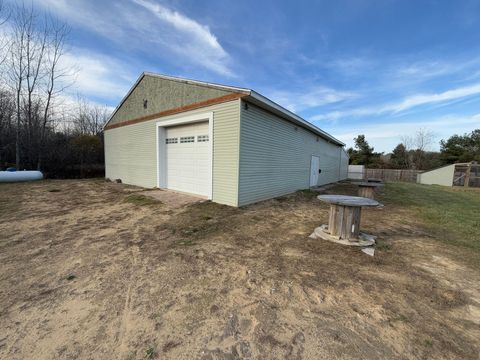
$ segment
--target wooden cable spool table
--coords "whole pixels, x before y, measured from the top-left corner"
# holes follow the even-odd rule
[[[316,198],[322,201],[330,204],[330,208],[329,221],[328,225],[323,225],[317,228],[311,236],[313,238],[319,238],[347,245],[362,246],[374,245],[376,237],[371,235],[360,232],[360,227],[361,211],[362,207],[374,207],[381,206],[380,203],[372,199],[354,196],[336,195],[321,195]]]
[[[359,186],[358,196],[361,197],[372,199],[374,199],[375,190],[378,186],[379,187],[383,186],[383,184],[376,182],[360,182],[358,183],[354,183]]]

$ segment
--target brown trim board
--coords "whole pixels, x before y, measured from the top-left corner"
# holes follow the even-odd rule
[[[104,130],[108,130],[120,127],[131,125],[169,115],[171,115],[204,107],[225,102],[230,101],[244,97],[249,95],[238,93],[234,93],[225,95],[200,102],[190,104],[149,115],[136,118],[125,121],[118,123],[111,124],[106,126]]]

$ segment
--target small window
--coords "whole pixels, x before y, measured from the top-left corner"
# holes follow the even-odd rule
[[[180,137],[180,143],[193,143],[195,141],[195,137],[193,136],[188,136],[186,137]]]
[[[178,143],[178,138],[167,138],[166,140],[166,144],[174,144]]]
[[[209,140],[209,135],[201,135],[197,136],[197,142],[208,142]]]

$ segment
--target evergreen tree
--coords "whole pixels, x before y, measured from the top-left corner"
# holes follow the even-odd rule
[[[359,135],[354,139],[355,143],[355,149],[349,148],[347,151],[350,157],[350,164],[355,165],[364,165],[367,167],[377,167],[380,163],[380,153],[375,153],[373,147],[370,147],[368,143],[365,138],[365,135]]]
[[[395,148],[392,153],[390,161],[393,168],[404,169],[408,169],[410,166],[410,157],[408,152],[404,144],[400,142]]]
[[[480,129],[476,129],[469,134],[459,135],[453,135],[449,139],[440,141],[441,149],[441,157],[444,163],[448,164],[458,162],[468,162],[473,160],[480,161]]]

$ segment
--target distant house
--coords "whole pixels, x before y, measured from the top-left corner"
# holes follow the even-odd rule
[[[253,90],[148,73],[143,73],[115,110],[105,127],[105,154],[106,178],[120,179],[125,183],[149,188],[158,187],[200,195],[219,203],[235,206],[239,206],[287,194],[297,190],[338,181],[347,177],[348,158],[342,142]]]

